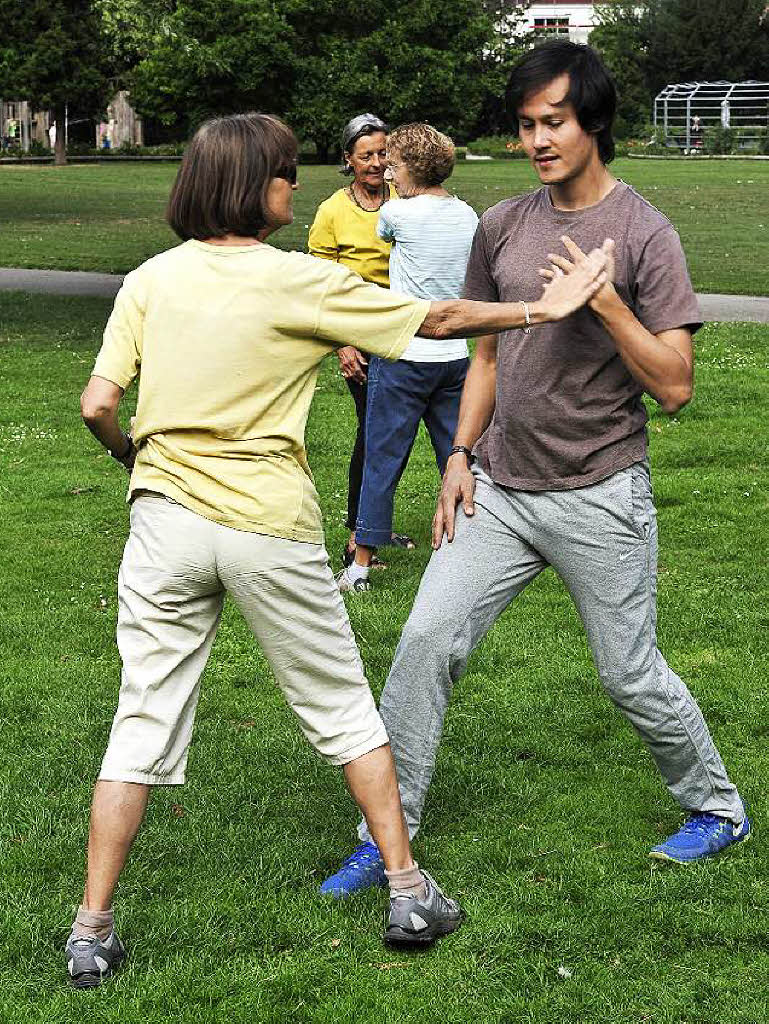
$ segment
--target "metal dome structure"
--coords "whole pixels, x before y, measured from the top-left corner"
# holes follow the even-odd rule
[[[719,81],[669,84],[656,96],[654,106],[654,125],[663,130],[667,143],[689,150],[701,146],[704,130],[709,127],[720,126],[738,131],[741,145],[747,147],[758,142],[769,127],[769,82],[749,81],[738,83]]]

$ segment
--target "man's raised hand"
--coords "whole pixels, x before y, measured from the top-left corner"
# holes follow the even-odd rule
[[[603,272],[595,279],[596,284],[601,281],[586,301],[592,307],[604,297],[607,291],[613,291],[613,284],[615,277],[615,242],[611,239],[606,238],[601,247],[593,250],[590,254],[585,254],[569,236],[562,236],[561,240],[572,258],[573,262],[557,254],[547,254],[551,264],[551,268],[542,268],[537,272],[548,282],[543,293],[543,299],[549,290],[558,280],[569,277],[591,265],[592,260],[603,258]],[[593,261],[592,266],[598,265]]]

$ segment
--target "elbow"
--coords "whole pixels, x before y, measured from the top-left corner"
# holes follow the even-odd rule
[[[102,422],[106,418],[110,416],[113,410],[102,402],[95,400],[89,396],[86,390],[81,396],[80,404],[81,416],[84,423],[89,426]]]
[[[693,386],[690,381],[670,389],[660,399],[659,403],[663,411],[669,415],[673,415],[678,412],[691,401],[693,394]]]

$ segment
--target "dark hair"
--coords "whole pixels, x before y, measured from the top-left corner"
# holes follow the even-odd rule
[[[296,163],[297,141],[290,128],[278,118],[271,115],[251,112],[214,118],[201,125],[187,147],[169,198],[165,219],[182,240],[221,237],[229,233],[251,237],[267,225],[266,194],[272,178]]]
[[[589,46],[565,40],[554,39],[533,48],[517,63],[508,82],[506,101],[515,131],[519,130],[518,110],[528,95],[544,87],[561,75],[568,74],[570,83],[566,98],[574,108],[579,123],[585,131],[596,135],[599,155],[604,164],[611,162],[615,154],[612,126],[617,107],[617,94],[614,82],[596,51]]]

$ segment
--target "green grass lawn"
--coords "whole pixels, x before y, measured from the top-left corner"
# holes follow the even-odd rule
[[[177,168],[174,164],[91,164],[55,168],[50,166],[0,167],[0,266],[126,272],[176,240],[163,221],[164,205]],[[616,174],[632,184],[672,219],[683,237],[695,286],[699,291],[756,294],[769,294],[769,162],[729,161],[718,162],[646,161],[621,159],[611,166]],[[531,189],[537,183],[532,169],[523,161],[458,164],[450,185],[480,212],[501,199]],[[276,243],[285,248],[305,248],[308,228],[319,203],[343,181],[333,167],[308,167],[300,169],[300,189],[295,202],[295,225],[276,236]]]
[[[711,325],[698,336],[698,387],[693,403],[674,419],[653,415],[650,434],[661,530],[660,645],[701,703],[725,759],[751,808],[756,840],[723,859],[686,870],[651,867],[646,851],[681,820],[643,749],[600,690],[574,608],[552,572],[545,573],[504,616],[476,652],[453,701],[416,856],[467,906],[464,928],[423,956],[389,952],[380,944],[386,901],[382,892],[335,906],[315,895],[318,882],[352,847],[356,814],[338,771],[319,762],[299,733],[241,619],[228,607],[204,681],[186,788],[158,790],[118,892],[117,914],[132,959],[114,983],[95,993],[72,993],[64,983],[62,948],[80,891],[90,791],[108,735],[120,679],[114,639],[117,569],[127,531],[124,475],[79,424],[78,402],[109,308],[103,301],[0,294],[0,545],[2,553],[0,696],[0,1021],[37,1024],[208,1022],[348,1024],[479,1022],[556,1024],[755,1024],[766,1021],[769,963],[765,794],[769,783],[769,692],[766,679],[768,471],[765,455],[769,327]],[[375,592],[348,605],[373,687],[379,693],[428,555],[428,529],[438,480],[428,443],[420,436],[398,496],[397,525],[419,540],[416,553],[396,551]],[[346,458],[353,431],[353,406],[331,361],[323,368],[308,440],[333,554],[342,546]],[[503,179],[514,172],[506,166],[487,170]],[[82,176],[117,172],[87,168]]]

